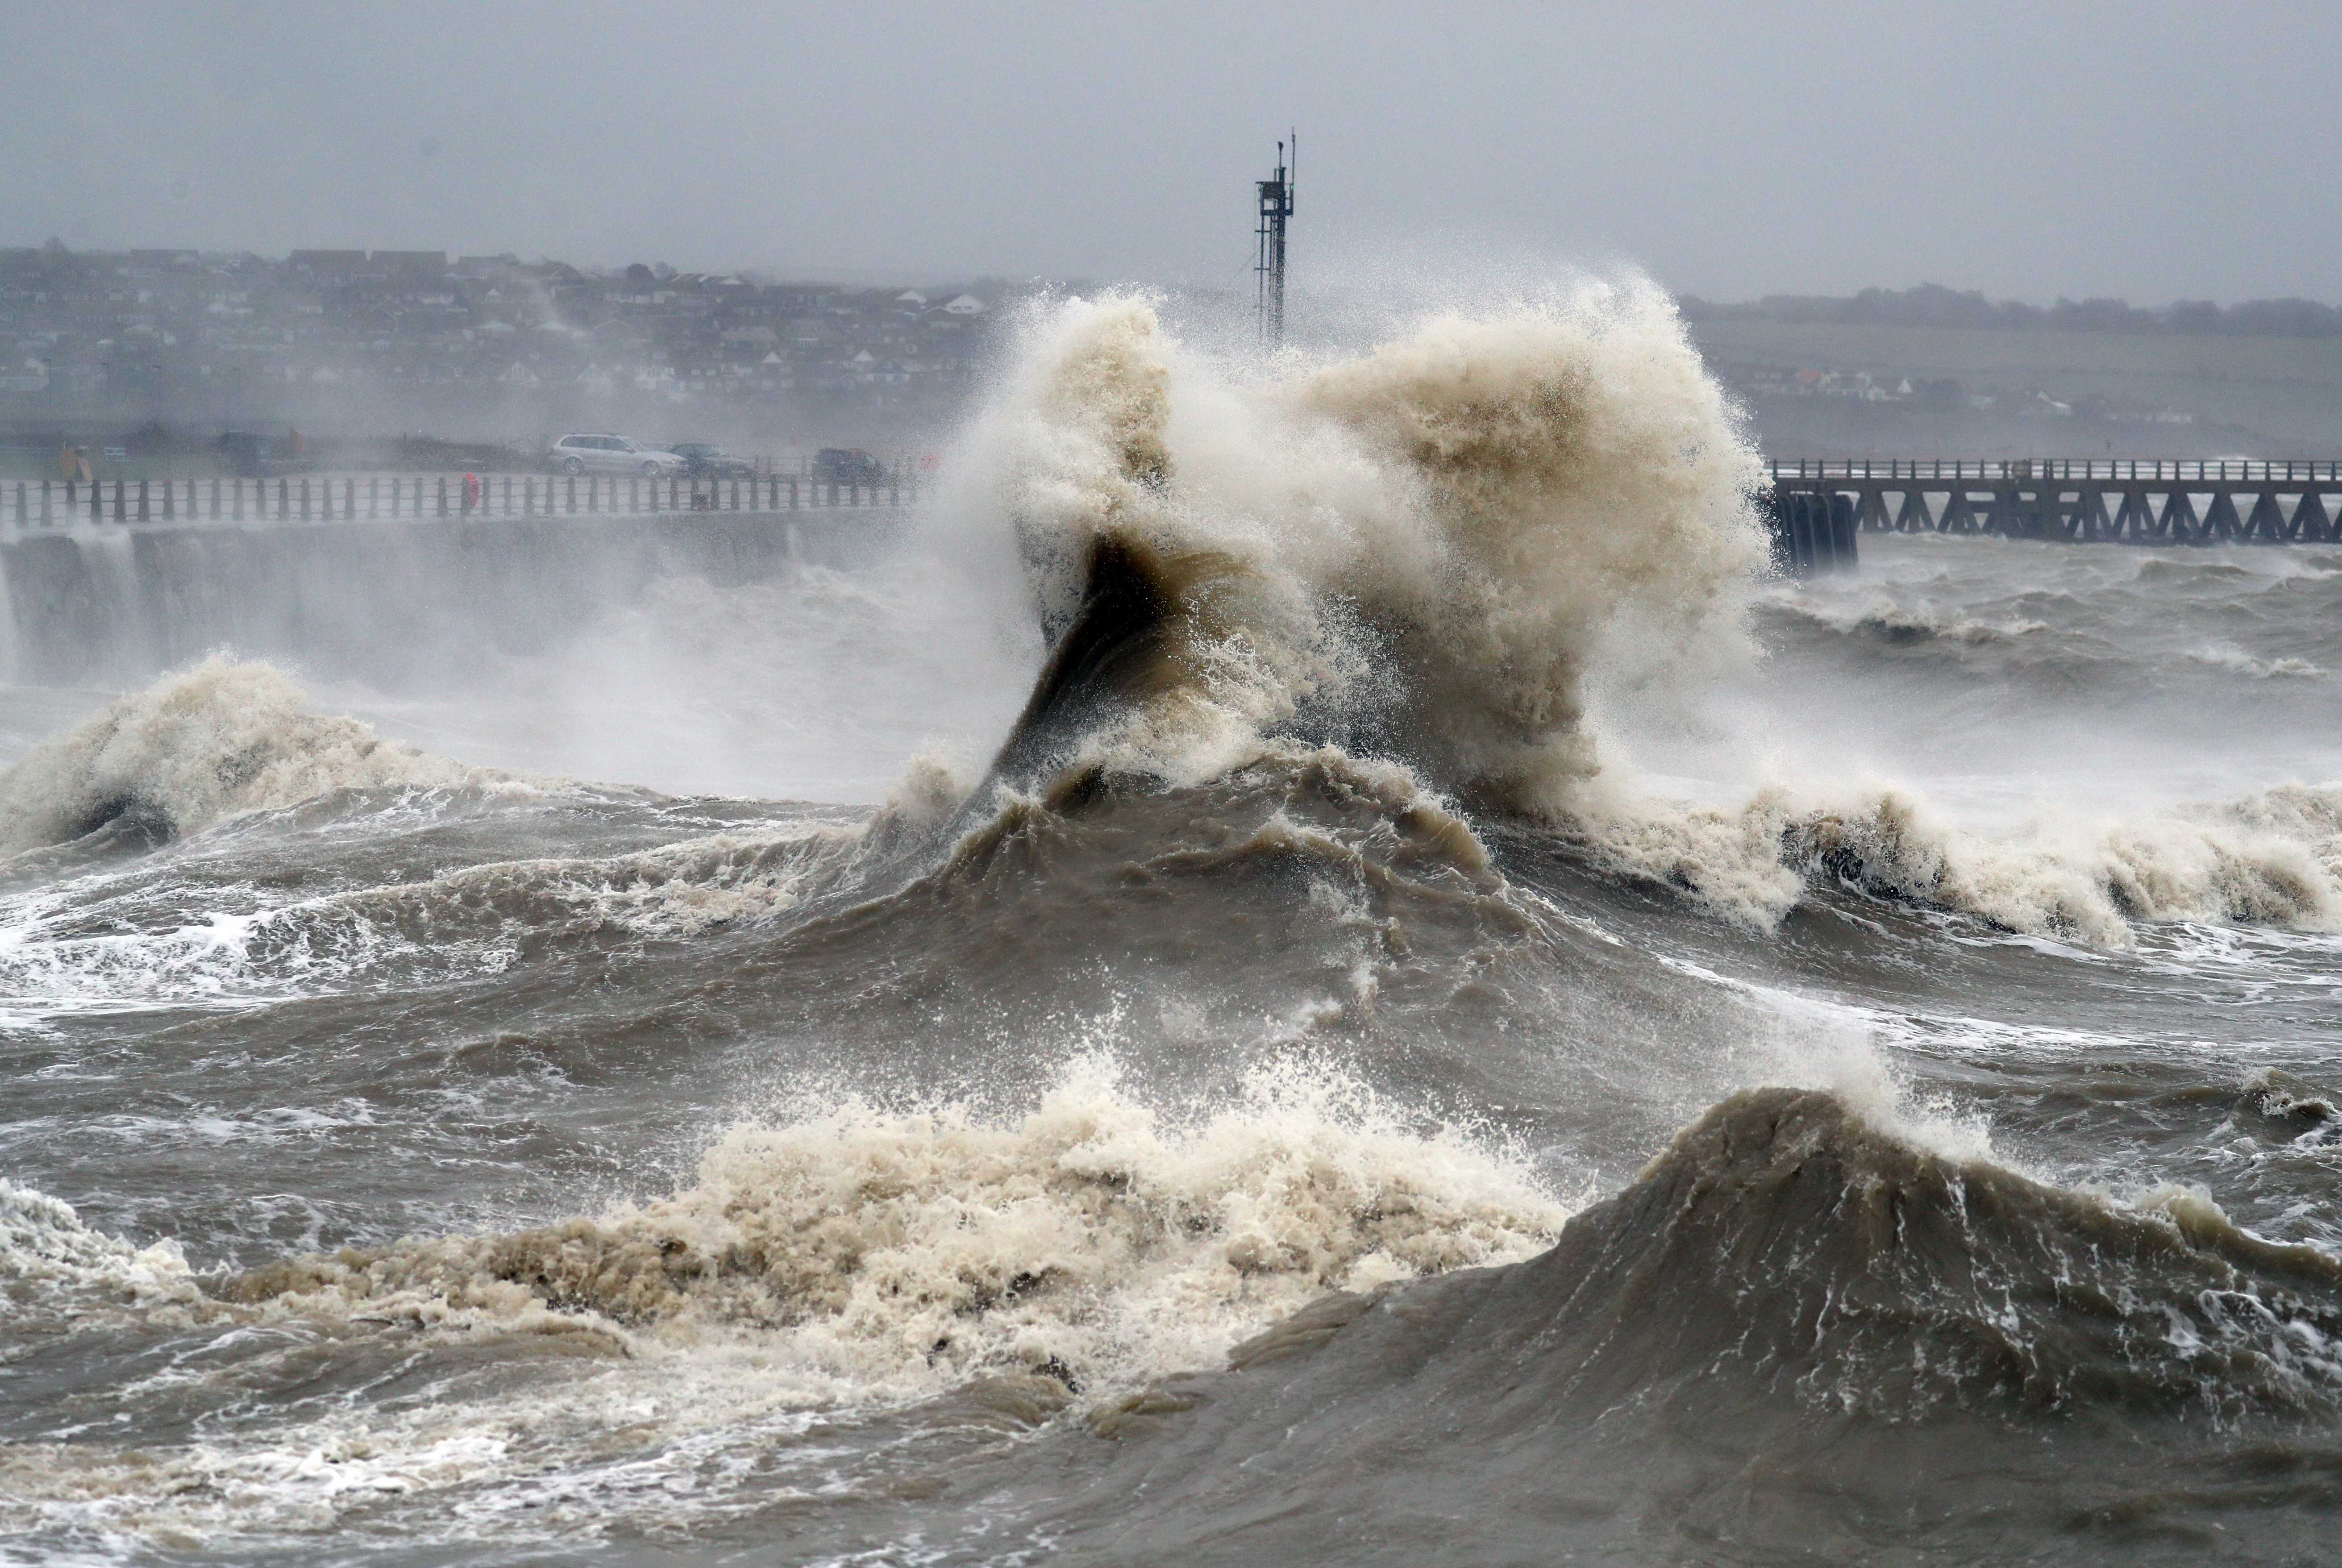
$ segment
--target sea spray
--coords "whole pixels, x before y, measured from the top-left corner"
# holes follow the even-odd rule
[[[2046,811],[2017,830],[1992,833],[1963,828],[1900,787],[1856,785],[1834,789],[1767,787],[1736,808],[1703,807],[1619,792],[1581,800],[1577,825],[1598,864],[1681,888],[1718,914],[1760,930],[1772,927],[1817,883],[1842,884],[1867,894],[1976,916],[2003,928],[2108,947],[2130,946],[2138,922],[2199,921],[2330,930],[2342,916],[2342,789],[2287,786],[2226,803],[2178,806],[2118,819]]]
[[[1021,538],[1038,618],[1052,630],[1070,618],[1092,538],[1126,534],[1168,562],[1205,558],[1235,564],[1212,574],[1216,614],[1195,641],[1189,684],[1149,715],[1129,761],[1143,771],[1192,778],[1223,767],[1248,735],[1311,714],[1378,737],[1441,787],[1516,809],[1554,810],[1599,765],[1583,716],[1582,680],[1606,644],[1627,634],[1687,664],[1745,649],[1740,614],[1760,549],[1745,505],[1759,467],[1663,295],[1629,284],[1480,319],[1438,316],[1364,359],[1305,368],[1281,380],[1251,381],[1184,345],[1138,297],[1066,302],[1034,324],[1020,365],[973,445],[972,461],[991,475],[992,526]]]
[[[0,850],[18,851],[67,841],[111,824],[125,824],[158,839],[190,833],[238,812],[290,804],[334,789],[410,785],[445,787],[494,783],[497,775],[384,741],[369,726],[352,718],[309,714],[296,684],[272,665],[216,656],[111,704],[64,737],[34,751],[0,776]]]
[[[696,1180],[666,1198],[506,1234],[413,1241],[272,1264],[220,1285],[222,1298],[284,1312],[402,1317],[478,1327],[557,1312],[672,1346],[751,1333],[822,1387],[841,1377],[868,1393],[932,1393],[972,1374],[1047,1367],[1080,1385],[1113,1388],[1209,1361],[1262,1321],[1325,1292],[1527,1256],[1547,1242],[1567,1211],[1534,1177],[1526,1159],[1450,1128],[1428,1131],[1336,1068],[1299,1059],[1255,1068],[1227,1106],[1193,1116],[1155,1110],[1123,1088],[1111,1060],[1072,1063],[1027,1113],[999,1117],[956,1104],[890,1113],[853,1097],[782,1122],[745,1124],[723,1132],[702,1159]]]

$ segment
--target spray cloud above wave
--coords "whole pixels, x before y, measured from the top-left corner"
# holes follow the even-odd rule
[[[1250,375],[1182,343],[1142,297],[1066,302],[1036,322],[1016,379],[975,444],[999,522],[1016,532],[1044,625],[1056,632],[1072,619],[1097,541],[1146,550],[1184,624],[1126,740],[1127,765],[1173,778],[1218,772],[1279,725],[1373,737],[1446,789],[1515,810],[1552,811],[1599,764],[1584,717],[1582,679],[1607,644],[1631,634],[1678,659],[1743,655],[1742,597],[1762,554],[1745,505],[1760,469],[1663,294],[1630,282],[1485,318],[1439,315],[1362,358]]]
[[[1361,357],[1251,371],[1184,344],[1141,297],[1064,302],[1033,321],[1016,375],[976,442],[975,466],[989,479],[987,526],[1016,534],[1042,624],[1060,644],[1027,716],[1059,693],[1067,659],[1120,684],[1123,721],[1081,731],[1086,759],[1180,783],[1218,775],[1282,733],[1403,760],[1436,791],[1576,828],[1602,864],[1681,888],[1728,920],[1769,927],[1822,877],[2016,927],[2122,946],[2138,918],[2324,925],[2342,905],[2331,799],[2302,789],[2130,822],[2045,824],[2015,839],[1965,830],[1904,787],[1845,778],[1773,784],[1735,811],[1656,800],[1612,768],[1586,705],[1589,679],[1622,669],[1682,685],[1756,663],[1746,614],[1762,559],[1745,504],[1762,470],[1662,295],[1630,283],[1483,318],[1436,315]],[[1099,608],[1159,617],[1147,636],[1097,642]]]

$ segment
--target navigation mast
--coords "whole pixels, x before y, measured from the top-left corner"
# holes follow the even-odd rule
[[[1295,210],[1295,173],[1297,166],[1297,131],[1289,133],[1291,155],[1288,163],[1288,142],[1277,143],[1277,162],[1273,178],[1256,182],[1258,199],[1256,275],[1256,310],[1261,338],[1271,349],[1281,345],[1284,329],[1286,257],[1286,225]]]

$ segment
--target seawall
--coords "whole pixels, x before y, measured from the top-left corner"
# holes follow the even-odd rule
[[[664,577],[695,577],[726,586],[770,579],[803,563],[847,567],[874,558],[906,529],[909,507],[795,513],[743,512],[278,524],[75,528],[14,534],[0,543],[11,633],[0,674],[21,685],[130,687],[218,648],[282,661],[317,675],[359,679],[386,690],[455,673],[485,654],[544,653]]]

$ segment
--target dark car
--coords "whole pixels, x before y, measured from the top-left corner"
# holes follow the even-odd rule
[[[307,458],[305,442],[297,431],[290,431],[283,437],[251,432],[231,432],[221,434],[212,445],[220,468],[239,477],[258,478],[306,471],[312,466]],[[106,454],[111,457],[121,454],[110,447]]]
[[[819,450],[813,462],[811,478],[817,483],[876,487],[886,482],[885,466],[868,452],[856,449],[830,448]]]
[[[757,474],[755,464],[749,460],[728,454],[715,444],[697,442],[676,442],[668,444],[666,450],[685,460],[686,474],[691,477],[752,478]]]

